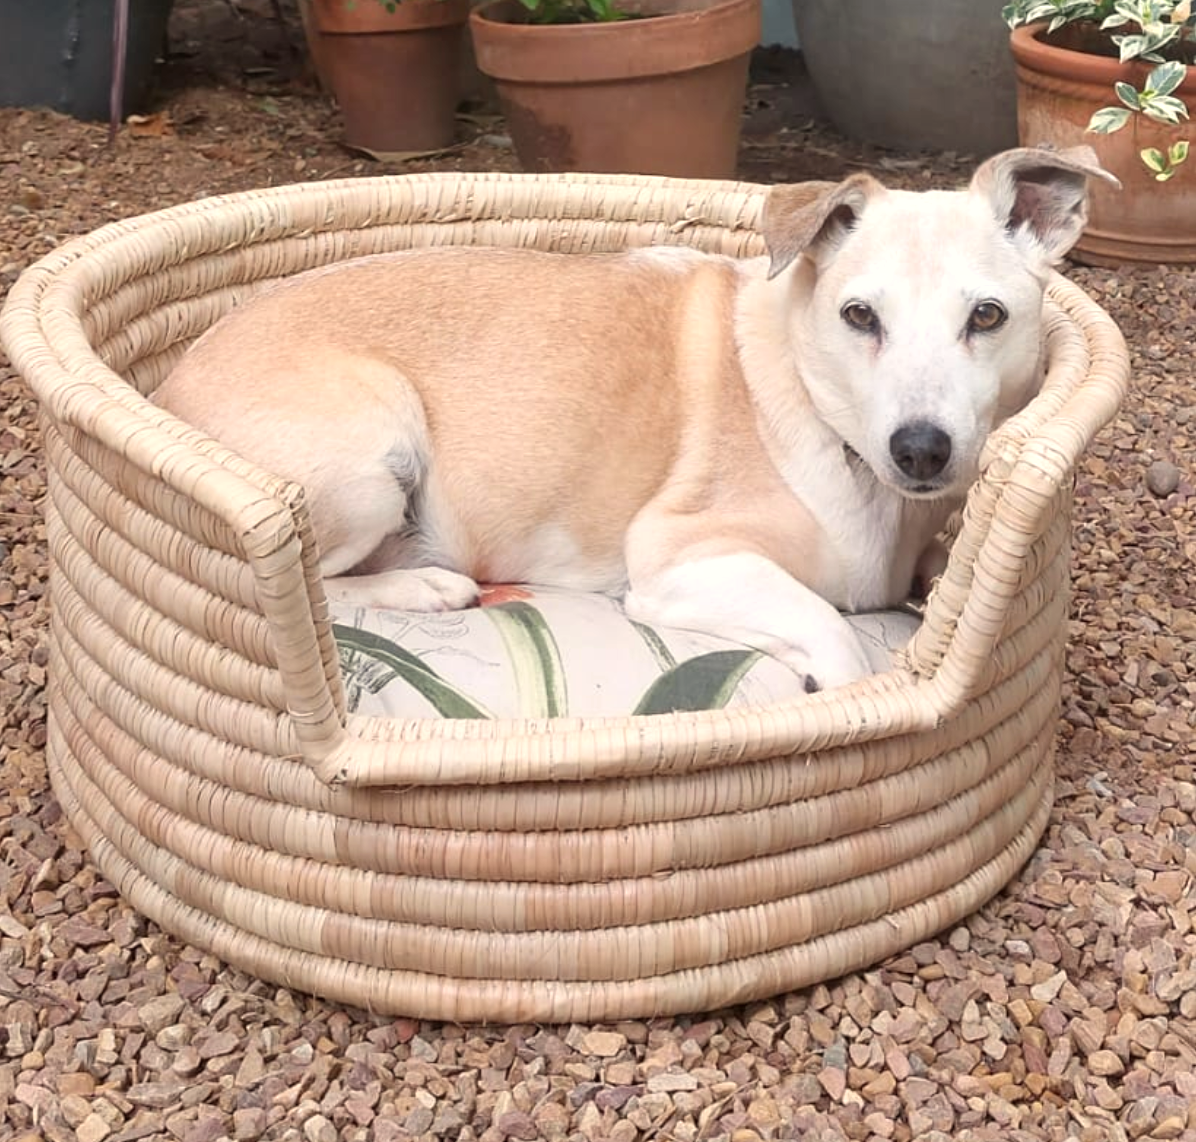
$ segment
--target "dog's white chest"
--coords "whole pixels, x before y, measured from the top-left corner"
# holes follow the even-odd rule
[[[846,510],[837,519],[824,521],[823,527],[831,537],[834,568],[830,576],[833,580],[822,593],[839,608],[850,611],[863,611],[894,605],[909,595],[916,556],[906,555],[901,542],[902,505],[888,495],[877,498],[885,502],[853,505],[856,511]]]
[[[811,584],[817,592],[842,611],[864,611],[897,605],[909,596],[918,559],[938,529],[933,519],[947,511],[932,504],[914,503],[880,484],[861,461],[846,458],[840,445],[835,452],[820,451],[821,464],[797,463],[786,474],[791,486],[816,519],[825,542],[818,582]]]

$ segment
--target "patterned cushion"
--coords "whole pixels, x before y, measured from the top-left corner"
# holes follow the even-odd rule
[[[350,711],[377,717],[540,718],[563,716],[616,716],[769,704],[803,694],[803,677],[783,662],[745,646],[707,634],[649,626],[628,619],[617,601],[607,596],[554,589],[504,586],[486,590],[479,608],[432,614],[333,606],[332,614]],[[891,668],[893,651],[903,648],[920,621],[914,613],[897,610],[850,616],[876,672]]]

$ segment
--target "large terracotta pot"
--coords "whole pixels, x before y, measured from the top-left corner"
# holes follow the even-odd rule
[[[649,17],[601,24],[533,25],[522,22],[519,0],[495,0],[475,10],[470,22],[479,69],[494,79],[517,156],[525,170],[622,172],[708,178],[734,178],[750,52],[760,40],[761,0],[647,0],[635,10]]]
[[[1045,24],[1024,26],[1012,31],[1011,44],[1017,72],[1019,134],[1024,145],[1048,144],[1061,147],[1083,143],[1094,147],[1103,166],[1121,180],[1122,190],[1094,182],[1090,187],[1090,221],[1072,256],[1096,266],[1130,262],[1196,263],[1196,161],[1190,161],[1168,182],[1158,182],[1141,161],[1139,151],[1150,146],[1164,150],[1181,138],[1191,141],[1196,155],[1196,125],[1191,118],[1178,127],[1160,125],[1142,115],[1133,115],[1125,128],[1107,136],[1085,131],[1092,114],[1102,107],[1119,105],[1113,87],[1118,80],[1140,87],[1151,66],[1137,61],[1122,65],[1117,59],[1066,49],[1044,42]],[[1192,68],[1176,93],[1196,116],[1196,68]]]
[[[455,113],[461,94],[460,68],[463,34],[470,8],[470,0],[401,0],[391,12],[378,0],[311,0],[310,18],[317,38],[313,46],[321,76],[335,96],[344,120],[345,140],[350,146],[377,153],[429,151],[452,145],[455,137]]]
[[[906,149],[951,150],[984,156],[1015,145],[1016,119],[1013,67],[1008,52],[1008,32],[996,0],[920,0],[915,4],[881,0],[791,0],[798,44],[825,113],[843,134],[875,144]]]

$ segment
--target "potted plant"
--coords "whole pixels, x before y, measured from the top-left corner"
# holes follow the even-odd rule
[[[671,175],[678,177],[734,178],[750,54],[761,36],[761,0],[490,0],[474,10],[469,22],[479,69],[494,80],[517,155],[526,171],[580,170]]]
[[[1123,183],[1121,192],[1099,184],[1091,189],[1089,225],[1072,254],[1094,264],[1115,264],[1126,261],[1196,263],[1196,162],[1185,166],[1196,131],[1191,114],[1196,105],[1196,17],[1191,0],[1014,0],[1003,8],[1017,70],[1019,131],[1023,144],[1065,146],[1084,140],[1093,144],[1103,165]]]
[[[321,75],[337,101],[344,121],[345,142],[355,148],[378,154],[435,151],[451,145],[455,138],[455,114],[461,91],[461,53],[471,0],[307,0],[310,44]]]

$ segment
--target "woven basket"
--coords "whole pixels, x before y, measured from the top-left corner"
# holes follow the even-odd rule
[[[1063,278],[1051,284],[1046,325],[1049,376],[1043,393],[991,440],[942,577],[900,669],[780,706],[664,716],[532,721],[379,721],[347,715],[302,489],[254,468],[145,401],[188,344],[239,300],[282,276],[348,257],[415,246],[483,243],[583,251],[672,242],[735,255],[759,254],[763,187],[622,177],[447,174],[330,182],[215,198],[111,225],[70,243],[29,270],[12,291],[0,328],[8,354],[42,401],[52,582],[49,767],[57,797],[104,873],[138,909],[181,938],[261,977],[375,1011],[460,1021],[589,1021],[716,1008],[800,987],[874,962],[956,922],[998,891],[1029,856],[1047,821],[1068,600],[1070,487],[1077,455],[1120,405],[1128,372],[1125,346],[1109,318]]]

